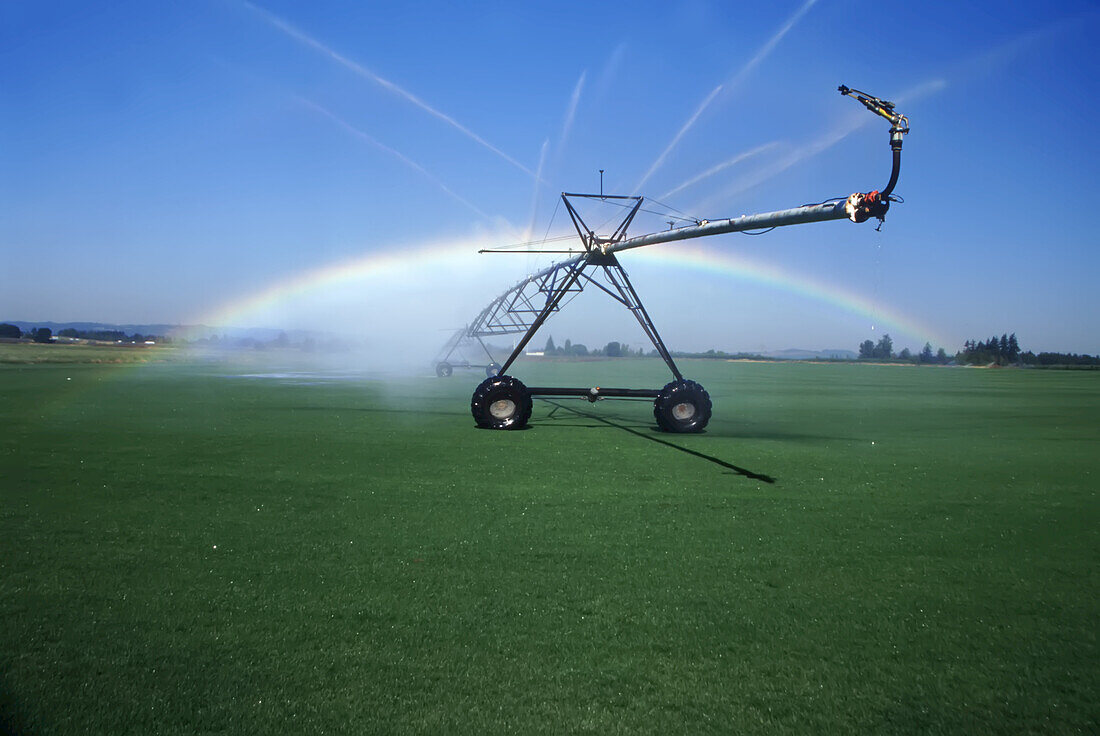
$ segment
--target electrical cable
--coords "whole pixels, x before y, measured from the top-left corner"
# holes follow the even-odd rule
[[[650,201],[655,203],[667,209],[685,216],[685,219],[689,219],[696,222],[700,222],[700,218],[695,217],[687,214],[680,210],[664,203],[653,198],[649,198]]]
[[[575,235],[564,235],[545,239],[510,244],[489,249],[482,249],[482,252],[523,252],[523,249],[532,246],[542,245],[546,243],[563,241],[572,239],[576,237]]]
[[[548,242],[548,238],[549,232],[556,217],[559,208],[561,203],[561,199],[559,197],[556,202],[556,205],[549,222],[546,230],[544,234],[543,242]]]
[[[819,202],[807,203],[800,205],[802,207],[815,206],[825,205],[847,200],[849,198],[846,196],[839,197],[835,197],[826,199]]]
[[[693,217],[659,202],[656,203],[676,212],[680,212],[681,216],[676,216],[669,213],[648,209],[640,206],[639,211],[663,217],[668,217],[686,222],[699,223],[701,219]],[[631,208],[633,205],[626,204],[614,201],[608,200],[605,203],[625,208]]]

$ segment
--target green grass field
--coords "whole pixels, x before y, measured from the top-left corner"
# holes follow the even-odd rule
[[[1097,373],[687,361],[681,367],[711,391],[716,413],[705,435],[657,434],[649,402],[536,402],[531,428],[513,433],[475,430],[468,399],[480,373],[384,381],[329,373],[280,375],[259,365],[175,361],[141,365],[41,362],[0,364],[0,719],[10,731],[34,733],[672,733],[817,732],[1096,733],[1100,721],[1098,652],[1100,532],[1100,377]],[[668,378],[656,360],[520,365],[513,373],[529,384],[661,386]]]
[[[167,361],[184,359],[185,352],[169,347],[148,348],[144,346],[120,347],[108,345],[11,343],[0,345],[0,364],[28,365],[49,363],[54,364],[129,364]]]

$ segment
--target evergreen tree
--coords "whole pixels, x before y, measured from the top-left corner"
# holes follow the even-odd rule
[[[548,355],[552,354],[556,351],[556,347],[554,343],[552,335],[548,339],[544,351]]]
[[[869,340],[865,340],[859,347],[859,359],[870,359],[874,357],[874,352],[875,346],[873,341]]]
[[[932,347],[929,342],[927,342],[919,355],[920,362],[925,363],[929,363],[933,361],[933,354]]]
[[[949,360],[944,348],[940,347],[936,354],[936,362],[940,364],[948,364]]]
[[[879,359],[890,359],[893,355],[893,346],[891,337],[887,334],[884,334],[875,347],[874,356]]]
[[[1010,361],[1014,362],[1020,357],[1020,347],[1015,333],[1012,333],[1008,339],[1008,347],[1007,356]]]

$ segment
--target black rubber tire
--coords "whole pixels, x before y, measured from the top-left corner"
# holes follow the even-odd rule
[[[474,392],[471,401],[471,412],[478,427],[490,429],[513,430],[525,427],[532,413],[532,399],[525,385],[517,379],[509,376],[493,376],[482,382]]]
[[[490,364],[486,366],[485,372],[487,377],[493,377],[497,375],[501,368],[501,365],[495,362],[491,362]]]
[[[436,369],[436,375],[441,378],[450,377],[453,372],[453,368],[448,362],[442,362],[437,364]]]
[[[710,421],[712,410],[712,402],[706,390],[696,382],[684,379],[671,382],[664,387],[654,402],[654,415],[658,428],[662,431],[674,433],[692,433],[701,432]]]

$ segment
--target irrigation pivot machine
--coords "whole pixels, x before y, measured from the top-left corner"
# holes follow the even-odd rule
[[[721,220],[697,220],[689,225],[627,238],[627,231],[645,198],[638,196],[562,193],[561,198],[584,248],[579,254],[535,273],[498,296],[466,327],[456,333],[444,347],[436,364],[437,376],[450,376],[455,366],[474,367],[467,361],[453,360],[463,345],[479,344],[489,358],[485,380],[473,391],[471,412],[479,428],[518,429],[526,425],[532,413],[532,397],[580,397],[593,402],[607,398],[653,399],[656,425],[665,432],[699,432],[708,424],[712,410],[711,398],[701,385],[684,377],[674,361],[617,257],[618,252],[655,244],[714,235],[841,219],[861,223],[873,217],[883,221],[891,201],[900,201],[891,195],[899,177],[903,136],[909,132],[908,119],[895,111],[893,103],[841,85],[840,93],[858,100],[868,109],[891,123],[892,172],[885,188],[812,205]],[[545,321],[563,305],[564,298],[582,291],[587,285],[601,290],[631,311],[675,378],[661,389],[607,388],[529,387],[506,373]],[[600,236],[583,221],[574,204],[587,198],[624,205],[625,215],[610,235]],[[509,358],[497,365],[483,338],[522,333]]]

